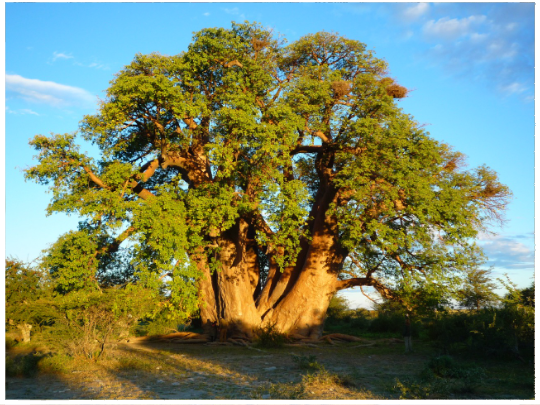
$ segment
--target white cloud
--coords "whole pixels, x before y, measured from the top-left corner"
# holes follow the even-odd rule
[[[11,110],[7,105],[5,108],[6,112],[10,114],[21,115],[34,115],[39,116],[41,115],[31,109],[27,109]]]
[[[210,16],[210,13],[208,12],[203,13],[204,16]]]
[[[104,70],[108,70],[109,69],[107,65],[100,63],[92,62],[94,63],[89,64],[88,67],[98,69]]]
[[[91,68],[101,70],[108,70],[110,69],[108,65],[98,62],[94,62],[89,64],[85,64],[77,61],[75,61],[72,63],[76,66],[84,67],[87,68]]]
[[[429,4],[427,3],[418,3],[418,4],[411,6],[407,8],[403,11],[402,16],[405,20],[412,21],[417,19],[428,12],[429,10]]]
[[[451,19],[448,17],[444,17],[436,21],[435,20],[431,20],[426,23],[423,28],[425,34],[430,37],[437,37],[447,39],[453,39],[468,34],[473,25],[483,23],[486,19],[485,15],[473,16],[475,15],[469,17],[460,19]]]
[[[421,17],[428,22],[422,23],[411,21],[403,29],[403,37],[411,28],[415,33],[422,32],[421,36],[415,35],[411,38],[423,41],[418,47],[426,49],[424,56],[432,63],[441,65],[453,76],[482,83],[501,94],[516,96],[525,101],[530,101],[534,88],[534,4],[519,3],[497,3],[487,7],[485,3],[436,3]],[[395,16],[401,18],[404,8],[398,6],[395,11]],[[462,18],[465,12],[467,17]]]
[[[500,89],[503,93],[512,94],[517,94],[522,93],[528,89],[526,86],[521,83],[517,82],[513,82],[513,83],[500,87]]]
[[[499,268],[511,270],[512,269],[530,269],[534,268],[534,250],[525,244],[517,240],[520,237],[496,236],[482,234],[479,239],[480,243],[488,259],[488,264]]]
[[[488,37],[490,35],[483,33],[484,34],[473,32],[470,36],[471,41],[475,42],[476,43],[485,41]]]
[[[55,51],[53,54],[52,62],[53,60],[53,62],[57,60],[58,59],[72,59],[73,57],[74,56],[70,55],[60,52]]]
[[[238,15],[239,17],[239,19],[243,20],[245,19],[245,15],[244,14],[240,14],[240,11],[238,7],[234,7],[232,8],[223,8],[224,11],[228,14],[234,15]]]
[[[236,15],[240,13],[238,7],[233,7],[235,8],[224,8],[223,10],[228,14]]]
[[[17,97],[32,103],[46,104],[54,107],[77,106],[88,106],[95,102],[95,96],[81,88],[61,84],[50,81],[44,81],[36,79],[29,79],[18,75],[6,74],[6,93],[15,95]]]

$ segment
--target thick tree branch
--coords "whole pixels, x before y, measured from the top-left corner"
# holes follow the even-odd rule
[[[300,145],[296,147],[290,152],[291,155],[295,155],[301,153],[317,153],[323,150],[322,146],[320,145]]]
[[[97,185],[102,188],[109,190],[110,190],[110,187],[103,183],[103,181],[96,176],[87,166],[82,166],[82,167],[89,176],[92,181]]]
[[[97,255],[110,254],[116,252],[119,248],[122,242],[126,240],[135,230],[135,228],[133,227],[129,227],[124,231],[110,244],[101,248],[100,250],[96,252],[96,257]]]
[[[151,161],[142,166],[140,170],[143,174],[142,179],[143,182],[149,181],[147,180],[153,175],[155,171],[159,166],[159,159],[155,159]]]
[[[134,193],[144,200],[147,200],[155,196],[152,192],[146,189],[140,184],[137,181],[133,180],[129,183],[129,185]]]
[[[338,291],[349,288],[357,286],[371,286],[373,281],[371,278],[365,277],[361,277],[363,278],[354,278],[343,280],[337,280],[335,284],[335,290]]]
[[[330,143],[331,141],[331,139],[326,136],[323,132],[319,130],[320,131],[316,131],[312,132],[313,134],[314,135],[318,137],[325,143]]]

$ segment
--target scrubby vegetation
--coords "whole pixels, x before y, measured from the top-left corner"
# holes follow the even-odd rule
[[[285,382],[268,377],[270,382],[259,386],[242,398],[303,399],[358,399],[393,398],[416,399],[471,398],[503,398],[500,386],[518,398],[526,398],[533,393],[534,317],[534,286],[521,290],[507,280],[501,280],[508,291],[495,305],[453,309],[448,306],[437,306],[429,310],[411,310],[402,303],[385,300],[373,310],[351,309],[348,302],[338,295],[331,300],[323,333],[352,335],[363,339],[358,342],[331,344],[343,359],[358,359],[358,364],[364,366],[374,354],[399,363],[404,355],[401,340],[406,314],[410,316],[414,343],[412,356],[416,358],[415,369],[398,377],[379,378],[374,386],[366,387],[364,383],[367,377],[352,366],[345,370],[323,356],[320,351],[307,346],[301,351],[290,354],[292,339],[270,325],[256,331],[251,348],[275,361],[289,363],[288,369],[295,377],[294,381]],[[166,304],[155,305],[156,297],[166,303],[166,294],[134,285],[113,288],[80,290],[76,293],[58,293],[48,275],[37,267],[9,259],[6,263],[6,376],[32,378],[38,375],[70,375],[83,365],[93,370],[113,370],[117,373],[153,375],[163,367],[176,370],[168,366],[167,355],[157,358],[116,350],[118,343],[141,336],[161,335],[182,330],[201,330],[196,318],[180,323],[166,311]],[[20,324],[31,325],[31,342],[22,342]],[[206,362],[204,371],[221,370],[220,365]],[[276,365],[261,370],[274,370]],[[288,360],[277,360],[288,355]]]
[[[534,351],[534,286],[520,290],[508,280],[500,280],[508,291],[497,306],[488,306],[478,309],[453,309],[449,306],[426,312],[411,312],[411,330],[413,338],[420,338],[427,341],[442,354],[450,354],[463,353],[488,356],[492,355],[532,359]],[[384,336],[402,337],[407,310],[402,304],[386,300],[374,310],[358,309],[350,309],[346,300],[340,296],[335,296],[330,305],[325,326],[327,332],[340,332],[363,337]]]

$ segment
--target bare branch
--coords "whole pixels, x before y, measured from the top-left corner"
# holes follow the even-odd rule
[[[296,147],[290,152],[291,155],[295,155],[301,153],[317,153],[321,151],[323,149],[321,145],[300,145]]]

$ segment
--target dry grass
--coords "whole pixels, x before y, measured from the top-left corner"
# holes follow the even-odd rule
[[[239,347],[153,343],[122,344],[107,350],[106,355],[97,360],[68,357],[45,356],[37,363],[39,378],[8,378],[6,393],[8,399],[292,399],[398,399],[401,393],[394,388],[396,379],[403,381],[423,369],[433,354],[433,350],[419,341],[415,345],[416,352],[411,355],[403,355],[403,346],[387,339],[377,341],[377,345],[367,346],[354,343],[323,344],[316,347],[285,347],[277,349],[259,349]],[[500,380],[492,382],[486,379],[490,385],[479,387],[476,396],[481,399],[483,392],[497,392],[493,387],[502,385]],[[513,392],[513,385],[506,385],[506,394]],[[519,364],[514,366],[516,375],[522,371]],[[519,393],[515,398],[523,398],[523,388]]]

